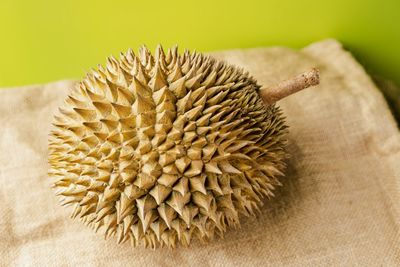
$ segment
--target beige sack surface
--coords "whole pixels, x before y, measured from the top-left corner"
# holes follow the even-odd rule
[[[303,91],[280,102],[290,126],[289,145],[288,149],[292,156],[288,163],[287,175],[281,179],[283,184],[276,192],[276,198],[266,201],[258,218],[242,218],[242,228],[228,231],[224,239],[216,239],[206,246],[196,242],[189,248],[151,250],[142,248],[132,248],[129,244],[117,245],[115,239],[105,240],[77,220],[69,219],[70,209],[60,207],[50,187],[51,182],[47,177],[47,137],[53,112],[65,97],[74,81],[64,81],[38,86],[0,90],[0,266],[110,266],[114,265],[145,266],[216,265],[220,266],[241,265],[289,265],[293,266],[320,265],[365,266],[370,265],[399,266],[400,260],[400,135],[383,97],[357,62],[335,41],[329,40],[314,44],[300,51],[283,48],[264,48],[216,52],[214,56],[245,68],[263,85],[269,85],[315,66],[320,68],[322,80],[319,87]]]

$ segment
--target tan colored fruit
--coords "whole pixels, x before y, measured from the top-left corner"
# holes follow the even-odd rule
[[[273,104],[265,106],[258,92],[260,87],[255,80],[242,70],[198,53],[185,52],[181,55],[172,47],[165,56],[162,48],[158,46],[154,58],[146,48],[142,48],[137,57],[131,50],[117,59],[110,57],[105,67],[99,66],[72,90],[64,105],[55,117],[54,128],[50,135],[49,152],[50,174],[55,180],[54,185],[63,205],[74,205],[72,217],[77,217],[97,231],[101,230],[106,237],[116,234],[119,242],[130,241],[135,246],[141,243],[150,247],[164,246],[174,247],[178,244],[188,245],[194,236],[203,241],[210,239],[216,234],[222,235],[229,226],[238,226],[240,215],[254,214],[262,203],[262,198],[273,196],[272,190],[280,183],[276,177],[283,174],[287,128],[280,109]]]

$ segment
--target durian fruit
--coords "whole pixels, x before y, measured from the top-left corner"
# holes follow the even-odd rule
[[[117,58],[109,57],[105,67],[99,65],[97,70],[93,70],[73,89],[55,117],[49,140],[49,174],[54,180],[54,187],[62,205],[73,205],[72,217],[77,217],[96,231],[101,230],[106,238],[116,234],[118,243],[129,241],[135,246],[141,244],[148,247],[188,245],[194,237],[202,241],[212,239],[215,234],[222,235],[229,226],[238,226],[240,216],[255,214],[258,210],[263,198],[273,196],[273,189],[280,183],[276,177],[283,174],[287,128],[281,110],[273,104],[278,99],[311,84],[315,84],[315,74],[299,76],[300,84],[292,80],[274,88],[262,90],[253,78],[243,70],[199,53],[185,52],[179,55],[176,47],[169,49],[167,55],[159,45],[154,56],[144,46],[136,56],[131,50]]]

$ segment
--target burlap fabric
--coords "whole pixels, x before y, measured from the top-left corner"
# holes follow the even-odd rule
[[[224,239],[216,239],[206,246],[195,242],[190,248],[152,250],[141,248],[132,248],[129,244],[117,245],[115,240],[104,240],[78,221],[69,218],[70,210],[60,207],[50,187],[51,182],[47,177],[47,137],[53,112],[65,97],[74,81],[63,81],[49,84],[0,91],[0,264],[6,266],[200,266],[228,266],[235,265],[250,266],[285,265],[298,266],[313,265],[368,266],[394,266],[400,264],[399,232],[400,222],[400,134],[383,98],[362,68],[337,42],[329,40],[314,44],[300,51],[283,48],[264,48],[216,52],[214,56],[243,67],[256,77],[261,85],[269,85],[315,66],[320,68],[322,79],[320,86],[297,94],[280,102],[291,130],[288,150],[292,156],[288,163],[287,175],[282,180],[283,186],[278,189],[274,199],[266,201],[258,218],[243,218],[241,229],[228,231]]]

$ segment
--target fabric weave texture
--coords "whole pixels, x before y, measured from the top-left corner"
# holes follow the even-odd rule
[[[106,241],[78,221],[69,218],[71,210],[60,206],[50,187],[52,181],[47,176],[47,140],[53,113],[65,98],[75,81],[63,81],[42,85],[0,90],[0,266],[181,266],[269,266],[326,266],[333,265],[348,266],[398,266],[400,259],[400,136],[395,122],[382,95],[362,68],[348,52],[344,51],[340,43],[333,40],[326,40],[311,45],[299,51],[279,47],[224,51],[211,53],[214,57],[242,67],[255,77],[260,85],[270,85],[316,66],[321,70],[321,84],[289,97],[279,102],[290,126],[288,151],[291,155],[285,177],[280,178],[283,185],[275,191],[275,197],[265,201],[258,217],[241,218],[241,229],[230,229],[222,240],[217,238],[207,244],[195,242],[188,248],[150,250],[141,247],[133,248],[129,244],[117,245],[114,238]]]

